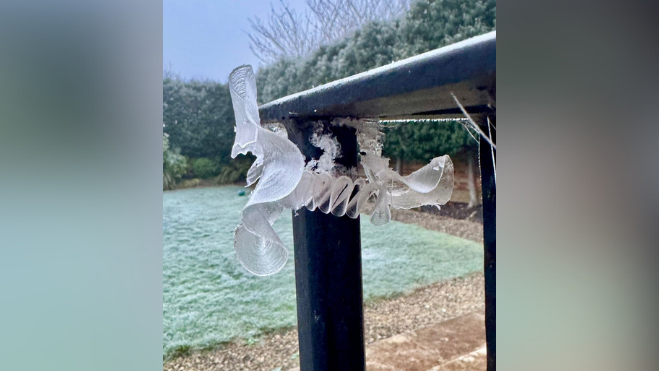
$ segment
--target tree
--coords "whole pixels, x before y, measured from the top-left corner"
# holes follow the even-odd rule
[[[301,14],[297,12],[287,4],[280,0],[281,9],[277,10],[271,4],[271,13],[265,22],[257,16],[249,20],[253,31],[247,34],[250,40],[250,49],[262,62],[271,62],[283,57],[301,57],[306,55],[318,46],[319,33],[314,29],[314,25],[309,12]]]
[[[326,83],[441,47],[464,39],[494,30],[496,25],[496,0],[429,0],[412,2],[403,17],[382,21],[368,21],[345,37],[319,46],[305,58],[283,54],[275,61],[264,67],[260,68],[257,74],[257,84],[259,91],[259,100],[263,103],[308,89]],[[341,0],[331,0],[327,4],[343,3]]]
[[[496,0],[430,0],[428,1],[418,1],[413,4],[400,30],[399,37],[399,42],[396,49],[398,58],[405,58],[422,53],[494,30],[496,26]]]
[[[394,19],[404,14],[409,8],[410,0],[306,0],[307,9],[303,12],[297,12],[282,0],[280,0],[278,9],[271,5],[271,11],[266,20],[256,17],[250,20],[252,32],[248,33],[250,40],[250,47],[254,54],[264,62],[271,63],[283,58],[300,58],[306,56],[319,47],[343,38],[370,22]]]
[[[251,155],[232,160],[230,154],[235,135],[234,131],[235,119],[228,86],[217,82],[207,81],[186,80],[165,71],[163,78],[163,110],[164,132],[167,137],[167,148],[171,147],[176,148],[175,153],[181,157],[186,156],[190,158],[190,169],[183,167],[183,171],[163,188],[170,189],[178,178],[182,175],[213,179],[216,183],[223,184],[244,180],[247,172],[254,159]]]
[[[234,116],[228,85],[207,81],[185,81],[177,77],[167,76],[163,81],[163,114],[164,130],[168,135],[172,146],[180,149],[182,155],[195,158],[203,157],[224,159],[229,156],[234,137]]]

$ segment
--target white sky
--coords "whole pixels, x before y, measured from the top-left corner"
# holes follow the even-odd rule
[[[248,18],[255,16],[265,17],[269,14],[271,2],[276,8],[279,0],[163,0],[163,68],[168,68],[186,78],[207,79],[223,82],[227,81],[229,73],[236,67],[242,64],[253,64],[255,71],[260,62],[249,49],[249,40],[246,33],[250,28]],[[303,11],[306,7],[305,0],[285,0],[296,10]]]

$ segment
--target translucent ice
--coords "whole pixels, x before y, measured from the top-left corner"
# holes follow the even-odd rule
[[[324,151],[321,157],[305,163],[304,158],[297,147],[287,138],[285,129],[281,125],[271,124],[268,129],[261,127],[256,100],[256,84],[251,66],[240,66],[231,73],[229,81],[236,121],[236,136],[231,157],[252,152],[257,158],[247,174],[247,185],[258,182],[241,214],[241,222],[236,229],[234,246],[239,260],[247,270],[257,275],[269,275],[278,272],[284,265],[288,257],[287,250],[271,226],[284,209],[298,210],[305,206],[310,211],[317,210],[327,214],[357,218],[370,200],[374,200],[370,221],[378,226],[388,223],[391,217],[390,208],[407,209],[425,205],[441,205],[449,201],[453,187],[453,164],[447,155],[434,158],[429,164],[407,176],[402,176],[389,168],[389,159],[381,157],[382,135],[378,122],[370,120],[339,120],[331,124],[351,126],[357,128],[357,137],[362,155],[361,162],[367,179],[356,178],[354,169],[346,169],[334,163],[334,159],[341,156],[341,146],[331,133],[323,132],[323,125],[317,125],[310,139],[312,144]]]
[[[277,202],[291,193],[299,183],[304,169],[304,159],[297,147],[285,137],[261,127],[256,98],[256,86],[252,66],[241,66],[233,71],[230,76],[230,90],[236,118],[236,137],[232,152],[232,158],[251,151],[257,158],[247,174],[248,184],[258,183],[241,215],[242,220],[235,232],[235,250],[240,261],[247,270],[257,275],[270,275],[280,270],[286,262],[288,253],[285,247],[272,228],[274,222],[284,209]]]

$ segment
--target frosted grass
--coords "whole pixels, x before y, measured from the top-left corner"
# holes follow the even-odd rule
[[[225,187],[182,190],[163,193],[163,350],[166,358],[182,350],[209,348],[236,338],[250,338],[269,331],[296,325],[294,270],[293,259],[289,260],[281,271],[273,276],[257,277],[246,271],[238,261],[233,249],[233,232],[240,219],[240,212],[247,202],[247,197],[238,197],[237,193],[242,187]],[[364,217],[361,223],[362,237],[364,293],[365,299],[393,295],[410,291],[417,287],[482,270],[483,258],[482,245],[466,240],[394,221],[382,227],[375,226]],[[293,257],[292,215],[286,211],[273,227]]]

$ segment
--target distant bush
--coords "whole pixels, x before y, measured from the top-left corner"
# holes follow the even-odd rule
[[[172,147],[180,148],[182,154],[190,158],[229,158],[235,135],[234,128],[235,122],[233,108],[228,85],[210,81],[183,80],[175,75],[167,73],[163,77],[163,114],[164,132],[168,134]]]
[[[217,175],[218,171],[218,166],[216,162],[210,159],[206,158],[198,158],[192,161],[192,166],[194,173],[198,178],[207,179]]]
[[[219,184],[232,184],[238,182],[244,181],[246,179],[246,175],[254,160],[254,156],[240,156],[233,160],[228,163],[221,166],[220,172],[215,181]]]
[[[185,157],[180,154],[178,148],[174,149],[170,149],[168,137],[163,134],[163,190],[173,189],[176,183],[186,171],[187,165],[187,161]]]
[[[192,179],[185,179],[176,187],[185,189],[186,188],[192,188],[197,187],[201,185],[201,180],[196,178]]]

